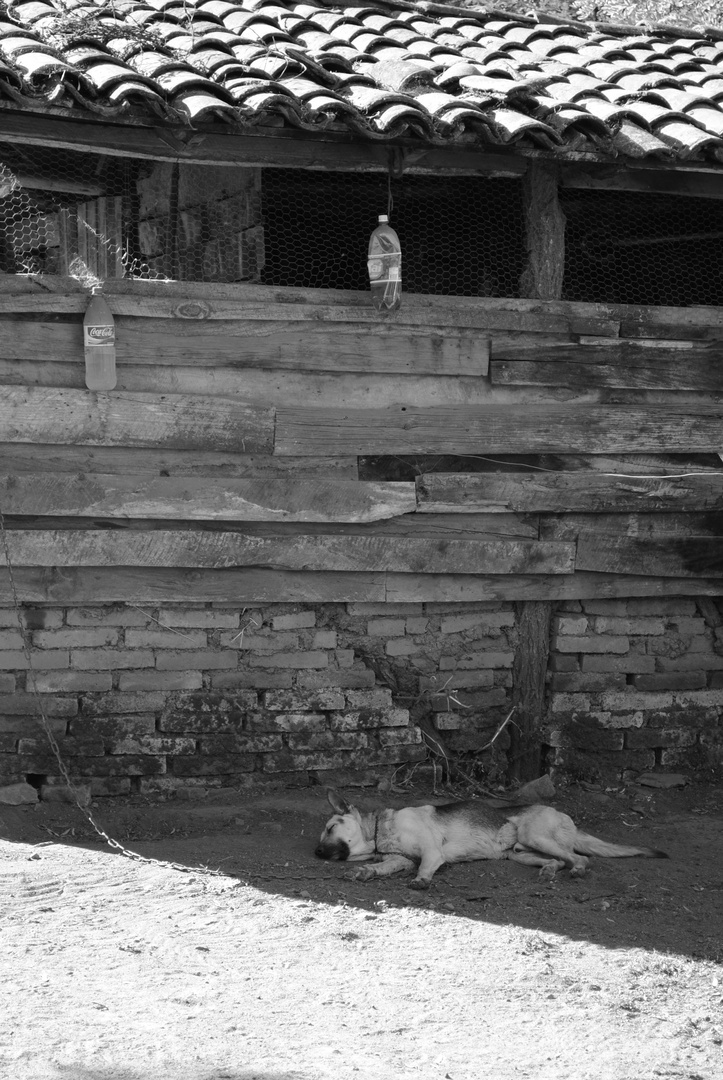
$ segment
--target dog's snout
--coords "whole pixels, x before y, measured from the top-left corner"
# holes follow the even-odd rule
[[[350,850],[349,846],[345,841],[337,840],[338,841],[326,842],[322,841],[315,850],[316,856],[323,859],[338,861],[344,861],[348,859],[350,854]]]
[[[319,844],[315,850],[315,855],[320,858],[329,858],[328,854],[325,848],[322,844]]]

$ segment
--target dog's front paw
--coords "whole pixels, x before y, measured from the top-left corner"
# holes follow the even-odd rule
[[[547,863],[541,867],[538,876],[539,880],[550,882],[554,880],[558,868],[557,863]]]
[[[428,890],[430,882],[427,880],[417,877],[408,883],[408,887],[412,889],[419,890]]]
[[[347,880],[360,881],[368,881],[376,876],[373,866],[366,865],[359,868],[344,875]]]

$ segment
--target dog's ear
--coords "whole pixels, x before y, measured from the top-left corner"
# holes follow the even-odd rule
[[[340,794],[334,788],[329,788],[327,791],[327,798],[332,808],[337,814],[344,815],[351,813],[352,808]]]

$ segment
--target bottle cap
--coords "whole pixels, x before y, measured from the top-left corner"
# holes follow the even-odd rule
[[[378,221],[381,223],[387,223],[389,219],[388,220],[388,215],[384,214],[380,215],[379,214]]]

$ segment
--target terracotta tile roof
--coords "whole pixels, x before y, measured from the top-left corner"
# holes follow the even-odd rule
[[[639,28],[549,21],[398,0],[378,0],[366,6],[263,0],[10,0],[0,18],[0,107],[30,110],[67,109],[70,114],[86,110],[119,122],[147,117],[191,125],[223,123],[240,129],[288,125],[307,131],[349,131],[371,141],[413,136],[435,145],[533,147],[606,159],[617,157],[723,161],[723,31],[711,29],[696,33],[660,27],[643,34]]]

